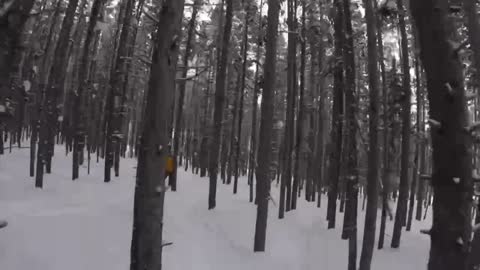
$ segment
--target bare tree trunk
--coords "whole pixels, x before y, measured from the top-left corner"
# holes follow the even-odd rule
[[[121,114],[123,109],[121,105],[122,95],[122,88],[126,75],[126,57],[128,54],[127,41],[129,36],[133,14],[133,9],[135,4],[135,0],[127,0],[125,8],[124,17],[120,16],[122,23],[120,35],[118,42],[118,47],[110,78],[110,82],[108,88],[107,100],[105,108],[106,119],[105,120],[106,128],[105,141],[105,153],[104,182],[109,182],[111,179],[111,168],[114,164],[115,159],[115,155],[118,155],[118,149],[116,145],[122,143],[122,136],[120,132],[122,118]]]
[[[405,16],[406,10],[404,11],[403,0],[397,0],[397,5],[400,11],[399,14],[399,25],[401,37],[402,63],[403,82],[402,97],[403,104],[402,117],[402,142],[401,171],[400,178],[399,195],[392,238],[391,247],[397,249],[400,245],[400,239],[403,225],[405,221],[407,212],[408,194],[409,181],[408,177],[410,164],[410,137],[411,121],[410,117],[411,107],[410,96],[411,98],[410,80],[410,71],[408,47],[408,42],[406,28]]]
[[[418,173],[421,174],[424,172],[425,166],[425,156],[426,148],[425,143],[426,137],[424,137],[425,133],[425,126],[424,122],[425,118],[424,101],[424,91],[423,87],[421,83],[421,77],[420,66],[418,57],[416,57],[415,66],[416,77],[417,93],[417,131],[422,138],[419,147],[420,147],[419,158],[419,164]],[[423,179],[419,178],[417,197],[416,220],[421,221],[422,217],[423,209],[423,202],[425,190],[425,185]]]
[[[283,171],[281,177],[280,197],[279,214],[281,220],[284,216],[284,210],[289,211],[291,207],[292,194],[291,191],[292,163],[292,159],[294,135],[294,124],[295,104],[296,86],[297,82],[296,77],[296,44],[297,36],[295,32],[296,30],[296,0],[288,0],[287,4],[288,6],[288,13],[287,17],[288,31],[287,74],[287,98],[286,121],[284,141],[283,162]]]
[[[243,59],[242,66],[240,86],[240,96],[238,114],[238,121],[236,138],[234,162],[234,179],[233,194],[237,194],[239,171],[239,163],[241,142],[242,126],[243,118],[244,96],[245,86],[247,67],[247,55],[249,47],[248,44],[248,29],[250,18],[249,4],[246,4],[245,9],[244,34],[243,38],[242,53],[243,53],[242,58]]]
[[[346,143],[345,147],[346,169],[346,209],[344,217],[344,223],[343,230],[347,239],[349,240],[348,265],[348,270],[357,270],[357,219],[358,197],[358,181],[357,158],[357,135],[356,114],[357,106],[355,96],[356,83],[355,74],[355,58],[354,51],[353,32],[350,7],[350,0],[344,0],[343,5],[345,28],[345,32],[344,57],[346,82],[345,86],[346,109]]]
[[[173,137],[173,154],[176,159],[177,164],[180,162],[178,154],[179,154],[179,139],[180,135],[183,131],[182,127],[184,99],[187,81],[185,80],[181,80],[178,86],[179,94],[178,99],[176,116],[175,123],[175,134]],[[192,40],[194,37],[194,33],[195,29],[198,10],[201,4],[200,0],[195,0],[193,3],[191,17],[188,24],[188,30],[183,60],[183,64],[182,69],[181,78],[186,78],[189,70],[188,63],[190,56],[192,52]],[[172,191],[176,191],[177,175],[177,170],[176,169],[170,177],[169,183],[171,183]]]
[[[218,172],[218,161],[220,146],[220,138],[221,134],[225,94],[225,86],[226,72],[228,60],[228,53],[230,41],[230,37],[232,28],[233,6],[232,0],[226,0],[226,13],[225,18],[226,18],[223,36],[223,40],[219,62],[217,67],[215,99],[214,118],[214,123],[213,132],[210,143],[209,170],[210,177],[209,186],[209,190],[208,209],[214,209],[216,205],[216,191]]]
[[[382,249],[384,245],[385,233],[387,216],[388,206],[388,196],[390,191],[389,170],[390,169],[389,152],[389,115],[388,92],[384,54],[382,24],[381,19],[377,17],[376,20],[378,49],[380,56],[380,63],[382,83],[383,111],[383,159],[382,182],[383,187],[382,190],[382,205],[381,220],[378,243],[378,249]],[[378,7],[375,0],[374,5],[375,9]]]
[[[208,146],[209,144],[209,126],[210,124],[208,120],[210,115],[210,109],[209,111],[210,104],[209,100],[210,94],[210,89],[212,84],[211,81],[213,81],[213,68],[211,67],[212,59],[212,54],[210,51],[210,57],[208,61],[209,68],[207,76],[207,83],[204,100],[203,102],[204,110],[202,118],[202,138],[200,144],[200,163],[199,161],[200,169],[200,176],[205,177],[207,173],[209,156]]]
[[[360,261],[359,270],[370,270],[374,247],[377,216],[378,186],[378,163],[379,159],[378,138],[379,101],[378,77],[377,42],[377,32],[375,22],[375,15],[373,7],[372,0],[366,0],[365,4],[367,31],[368,57],[369,89],[369,109],[369,144],[367,181],[367,191],[368,195],[365,219],[364,234]]]
[[[305,81],[306,57],[306,36],[305,38],[306,30],[306,18],[305,14],[306,6],[305,0],[302,0],[302,25],[301,34],[302,38],[301,42],[300,71],[300,78],[299,95],[298,110],[296,130],[295,156],[294,165],[294,173],[292,191],[292,202],[291,209],[296,209],[297,201],[297,196],[295,196],[298,192],[299,186],[301,179],[301,168],[300,164],[302,151],[302,146],[304,143],[303,131],[304,125],[304,103]]]
[[[324,135],[325,125],[324,126],[325,111],[324,107],[325,83],[324,77],[321,73],[319,77],[318,88],[318,112],[316,141],[315,152],[315,162],[317,165],[316,175],[317,179],[317,207],[321,207],[321,201],[323,180],[325,163]],[[320,38],[319,42],[318,55],[318,61],[319,71],[320,73],[324,70],[325,54],[325,50],[323,38]],[[323,6],[323,0],[319,0],[319,9],[322,10]]]
[[[419,179],[418,175],[419,162],[420,146],[416,144],[414,147],[415,147],[414,156],[414,166],[412,170],[412,182],[411,180],[409,199],[408,214],[406,227],[406,231],[410,231],[411,229],[413,216],[413,212],[415,200],[415,193],[417,185]],[[418,126],[418,121],[417,124]]]
[[[268,205],[270,198],[270,185],[271,181],[270,166],[272,148],[271,139],[273,128],[274,104],[274,89],[276,77],[276,66],[276,46],[279,18],[279,14],[280,4],[278,0],[268,0],[268,14],[266,51],[266,55],[264,67],[264,83],[261,113],[261,117],[259,141],[259,153],[263,153],[258,158],[258,166],[256,172],[257,185],[258,195],[257,200],[258,204],[257,209],[257,215],[255,228],[254,247],[254,252],[265,251],[266,232],[268,212]]]
[[[233,71],[234,69],[237,77],[235,81],[235,85],[232,90],[233,92],[233,100],[232,109],[230,111],[230,107],[227,103],[228,112],[229,110],[232,114],[229,136],[230,134],[229,148],[228,155],[227,168],[226,166],[227,171],[227,175],[226,184],[230,186],[233,172],[234,160],[234,156],[236,141],[239,138],[236,138],[237,115],[240,92],[240,86],[241,74],[238,70],[237,66],[239,65],[238,60],[235,60],[231,67],[232,67],[229,71],[233,76],[234,72]],[[229,82],[229,79],[226,80]]]
[[[254,177],[254,173],[256,165],[257,147],[257,113],[258,107],[259,83],[259,73],[260,75],[259,66],[258,62],[255,67],[255,74],[254,87],[252,99],[252,122],[250,139],[251,143],[250,145],[249,162],[249,174],[248,178],[249,188],[249,202],[253,202]],[[263,41],[262,30],[263,32],[262,23],[262,16],[263,0],[261,0],[260,4],[258,20],[258,34],[256,55],[255,60],[260,61],[261,45]]]
[[[73,25],[75,11],[78,4],[78,0],[70,0],[66,12],[62,25],[55,51],[55,57],[50,70],[50,76],[48,76],[48,81],[45,87],[45,95],[42,102],[42,112],[40,120],[40,124],[38,148],[36,175],[36,181],[35,186],[39,188],[43,188],[43,180],[44,166],[47,165],[47,173],[48,169],[49,161],[53,155],[53,139],[56,133],[57,117],[57,99],[59,92],[63,91],[63,84],[65,80],[65,74],[69,38],[70,36],[70,31]]]
[[[432,186],[435,194],[433,204],[433,223],[430,231],[431,243],[430,256],[428,266],[428,270],[467,269],[471,235],[471,211],[473,188],[471,173],[471,141],[469,131],[469,126],[467,114],[462,63],[459,58],[456,42],[458,41],[456,24],[451,19],[448,0],[415,1],[411,0],[410,5],[418,33],[420,48],[420,56],[426,72],[428,95],[430,107],[430,117],[433,154]]]
[[[89,57],[92,41],[94,41],[94,29],[96,25],[103,6],[105,4],[105,0],[95,0],[92,6],[89,21],[86,38],[83,49],[80,66],[78,82],[79,82],[77,93],[74,96],[72,115],[73,119],[72,123],[75,134],[74,139],[74,148],[72,156],[73,167],[72,170],[72,180],[78,179],[79,173],[79,162],[80,152],[83,152],[85,143],[86,125],[87,123],[85,117],[86,109],[82,107],[86,101],[83,92],[88,85],[89,71]]]
[[[152,269],[162,269],[163,229],[163,216],[165,193],[167,189],[165,182],[165,168],[168,151],[169,131],[170,106],[173,102],[175,87],[176,62],[171,59],[177,59],[179,43],[176,37],[180,30],[184,4],[184,0],[168,0],[163,3],[160,13],[155,47],[152,61],[144,128],[142,135],[140,151],[137,169],[137,176],[134,203],[134,216],[131,249],[131,270]]]
[[[342,150],[343,118],[343,90],[344,86],[343,83],[344,79],[343,77],[344,65],[342,60],[344,42],[343,33],[344,29],[343,25],[344,21],[343,16],[343,8],[341,0],[335,0],[336,12],[334,21],[335,51],[334,88],[332,114],[332,118],[331,137],[330,141],[331,145],[331,150],[329,154],[329,180],[328,201],[327,212],[328,228],[330,229],[335,228],[339,179],[340,169],[340,162]]]

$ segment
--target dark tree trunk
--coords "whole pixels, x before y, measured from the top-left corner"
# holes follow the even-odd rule
[[[222,127],[223,114],[225,94],[225,84],[228,59],[228,53],[230,41],[230,37],[232,28],[233,6],[233,0],[226,0],[226,13],[225,18],[226,18],[223,36],[223,41],[219,60],[217,68],[216,80],[215,103],[214,109],[213,132],[210,143],[209,168],[209,178],[210,176],[209,186],[208,209],[214,209],[216,205],[216,191],[218,172],[218,162],[220,146],[220,139]]]
[[[292,159],[294,135],[294,128],[296,89],[297,82],[296,75],[296,44],[297,36],[295,32],[296,30],[296,0],[288,0],[287,4],[288,6],[288,13],[287,17],[288,31],[287,74],[287,98],[286,121],[283,154],[283,171],[281,177],[279,215],[280,220],[284,217],[284,212],[290,210],[292,197],[291,188],[292,166]]]
[[[382,84],[383,110],[383,159],[382,182],[382,206],[381,219],[378,243],[378,249],[383,249],[384,244],[387,214],[389,206],[388,203],[388,196],[390,191],[389,170],[390,169],[389,152],[389,117],[388,94],[384,54],[382,30],[382,23],[381,19],[377,17],[376,19],[377,33],[377,39],[378,49],[380,56],[379,60],[380,64]],[[377,8],[376,0],[374,6]]]
[[[315,109],[315,99],[318,89],[318,84],[317,73],[319,69],[318,56],[318,51],[319,33],[311,32],[308,36],[310,47],[310,62],[309,83],[309,95],[306,101],[308,112],[307,110],[309,124],[308,135],[308,156],[306,161],[308,165],[307,178],[307,188],[305,194],[305,199],[310,202],[314,202],[316,199],[315,197],[317,190],[318,181],[314,179],[317,177],[317,168],[322,165],[316,163],[316,138],[315,134],[316,130],[316,119],[319,115]],[[316,14],[310,10],[309,15],[310,25],[314,22]]]
[[[67,60],[68,45],[71,29],[73,25],[75,11],[78,4],[78,0],[70,0],[65,14],[58,40],[56,46],[53,63],[50,70],[47,84],[45,87],[45,95],[42,102],[42,112],[40,118],[40,123],[37,160],[36,177],[35,187],[43,188],[43,180],[44,166],[47,165],[47,172],[54,151],[53,140],[56,133],[57,119],[57,98],[63,90],[63,84],[65,80]]]
[[[249,174],[248,178],[249,188],[249,202],[253,202],[254,177],[254,173],[256,165],[257,147],[257,122],[258,98],[260,85],[259,76],[260,73],[259,68],[259,64],[257,64],[255,68],[255,73],[254,86],[252,100],[252,122],[250,140],[251,140],[249,158]],[[260,5],[258,21],[259,28],[258,29],[258,34],[256,55],[255,60],[260,61],[261,45],[263,41],[262,30],[262,14],[263,0],[261,0]]]
[[[414,208],[415,198],[415,193],[417,185],[417,183],[419,179],[418,175],[419,161],[419,155],[420,151],[419,149],[420,145],[415,145],[414,158],[414,166],[412,170],[412,181],[410,187],[408,213],[406,228],[406,232],[411,230]],[[418,121],[417,124],[418,126]]]
[[[458,49],[452,39],[458,41],[456,24],[452,20],[448,1],[439,0],[417,1],[411,0],[410,5],[418,34],[420,47],[420,56],[426,72],[428,95],[430,110],[431,133],[433,153],[432,185],[435,196],[433,202],[433,220],[430,232],[431,242],[430,256],[428,266],[428,270],[467,269],[471,232],[472,179],[471,150],[472,146],[468,126],[466,103],[462,63],[459,58]]]
[[[409,184],[410,152],[411,147],[410,143],[411,121],[410,117],[411,109],[411,104],[410,100],[411,96],[410,80],[410,71],[407,34],[406,29],[405,15],[406,11],[403,6],[403,0],[397,0],[397,5],[400,11],[399,14],[399,25],[401,37],[402,66],[403,80],[402,99],[403,103],[402,118],[402,140],[400,184],[399,189],[399,195],[392,238],[391,247],[397,249],[400,245],[400,241],[402,229],[404,223],[407,215],[408,191]]]
[[[343,25],[344,21],[343,16],[343,8],[341,0],[335,0],[336,12],[334,21],[335,51],[334,87],[332,114],[332,122],[330,142],[332,146],[329,155],[329,180],[328,201],[327,212],[328,228],[330,229],[335,228],[338,191],[340,168],[340,162],[342,150],[343,119],[343,99],[344,79],[343,77],[344,65],[342,60],[344,43],[343,33],[344,29]]]
[[[424,101],[423,87],[421,83],[421,76],[419,60],[420,59],[416,58],[415,65],[417,92],[417,131],[422,138],[419,147],[420,147],[419,154],[419,164],[418,173],[421,174],[424,172],[425,166],[425,149],[426,151],[425,142],[426,138],[424,137],[425,133],[425,126],[424,122],[425,118]],[[423,206],[424,201],[423,201],[425,190],[425,184],[423,179],[419,178],[417,194],[416,220],[420,221],[422,220]]]
[[[204,178],[207,174],[209,155],[208,147],[209,145],[209,132],[207,132],[209,125],[210,124],[208,120],[210,115],[209,111],[210,104],[209,99],[210,93],[210,89],[212,84],[211,81],[213,81],[213,68],[209,67],[207,78],[207,83],[204,100],[203,102],[204,110],[202,118],[202,138],[200,144],[200,159],[199,163],[200,167],[200,176]],[[209,65],[210,65],[212,61],[211,55],[208,61]],[[209,54],[212,55],[212,53]]]
[[[303,134],[304,114],[304,103],[305,81],[306,57],[306,37],[305,39],[306,31],[306,15],[305,11],[306,9],[306,5],[305,0],[302,0],[302,24],[301,35],[303,38],[301,41],[300,71],[300,77],[298,109],[296,132],[295,154],[294,167],[294,173],[292,191],[292,200],[291,209],[296,209],[297,203],[297,197],[296,195],[299,191],[299,186],[301,179],[301,166],[300,166],[302,150],[302,146],[304,142]]]
[[[234,172],[234,179],[233,194],[237,194],[239,171],[239,164],[240,154],[242,127],[243,118],[244,96],[245,86],[247,67],[247,55],[249,47],[248,44],[248,29],[250,18],[249,6],[246,3],[245,10],[245,15],[243,39],[242,52],[242,66],[240,86],[239,90],[240,92],[240,96],[238,114],[238,119],[236,139],[235,149],[234,164],[233,170]]]
[[[266,51],[266,55],[264,67],[264,84],[261,111],[261,116],[259,142],[259,153],[263,153],[258,158],[258,166],[256,170],[257,188],[258,192],[257,203],[257,215],[255,228],[254,247],[254,252],[265,251],[266,231],[267,227],[268,205],[270,198],[270,186],[271,180],[270,165],[272,148],[271,141],[271,137],[273,133],[274,99],[274,90],[276,78],[276,69],[275,65],[276,61],[276,46],[279,18],[280,1],[276,0],[268,0],[268,14]]]
[[[317,196],[318,194],[317,203],[317,208],[321,207],[321,201],[323,180],[325,163],[324,161],[325,153],[324,144],[325,124],[324,126],[325,118],[325,111],[324,107],[325,83],[324,76],[319,76],[318,89],[318,109],[317,130],[315,146],[315,163],[317,164],[316,169],[316,174]],[[318,61],[319,71],[320,73],[324,70],[325,54],[325,48],[323,38],[319,37],[318,57]],[[323,7],[323,0],[319,0],[319,7],[321,11]]]
[[[367,35],[368,53],[369,92],[369,142],[367,182],[367,191],[368,195],[362,249],[359,270],[370,270],[374,247],[377,216],[378,186],[378,164],[379,160],[378,137],[379,101],[378,79],[377,40],[377,32],[375,22],[375,15],[373,7],[372,0],[366,0],[365,8],[366,12]]]
[[[89,57],[92,41],[94,41],[94,30],[102,10],[105,0],[95,0],[92,6],[92,9],[90,15],[86,38],[84,44],[80,65],[78,82],[79,82],[77,93],[73,96],[72,122],[74,134],[74,138],[72,158],[72,180],[78,179],[79,173],[79,162],[80,152],[83,152],[85,141],[86,127],[87,123],[84,115],[87,111],[87,109],[83,108],[85,101],[84,92],[89,83],[88,79],[89,77]]]
[[[227,175],[226,184],[231,185],[231,178],[233,173],[234,157],[235,147],[237,138],[236,137],[237,116],[238,106],[240,94],[240,86],[241,74],[238,70],[238,63],[236,59],[235,62],[231,65],[232,69],[228,70],[233,74],[233,70],[235,70],[237,76],[233,92],[233,103],[231,111],[232,115],[230,129],[230,142],[228,154],[227,171]],[[227,105],[228,110],[230,111],[230,107],[231,106]],[[227,83],[231,80],[227,79]]]
[[[163,217],[165,193],[167,189],[165,182],[165,172],[166,158],[168,153],[169,131],[170,106],[173,102],[175,87],[176,61],[170,61],[177,58],[179,44],[176,38],[180,30],[184,4],[184,0],[168,0],[163,3],[159,16],[159,27],[157,34],[151,68],[151,73],[148,89],[144,128],[142,134],[140,151],[137,169],[137,175],[134,202],[134,217],[131,250],[130,270],[153,269],[162,269],[163,225]]]
[[[343,6],[345,25],[345,34],[344,55],[346,83],[345,86],[346,110],[346,143],[345,147],[346,171],[346,209],[344,217],[344,225],[343,230],[347,239],[349,239],[348,266],[348,270],[357,270],[357,219],[358,197],[358,181],[357,158],[357,145],[356,140],[357,136],[356,113],[357,105],[355,95],[355,61],[353,37],[353,32],[350,7],[350,0],[343,0]]]
[[[175,134],[173,138],[173,155],[176,159],[176,163],[179,164],[180,160],[178,155],[179,153],[179,139],[180,135],[183,131],[182,127],[181,127],[183,119],[183,111],[184,99],[187,81],[182,79],[178,85],[179,94],[178,99],[176,116],[175,125]],[[194,38],[194,34],[196,23],[197,13],[201,3],[200,0],[195,0],[193,3],[192,13],[188,25],[188,30],[183,60],[181,78],[186,78],[189,70],[188,63],[190,56],[192,52],[192,39]],[[170,180],[172,191],[176,191],[177,175],[177,170],[174,170]]]
[[[111,179],[111,169],[114,164],[115,158],[115,153],[116,151],[118,156],[118,149],[116,145],[122,143],[122,137],[120,131],[121,126],[123,109],[121,105],[122,96],[122,87],[126,78],[126,58],[128,55],[128,49],[127,47],[133,13],[133,9],[135,4],[135,0],[127,0],[125,8],[125,12],[123,18],[120,16],[122,23],[115,60],[110,78],[110,82],[108,88],[107,100],[105,108],[105,122],[106,126],[105,143],[105,151],[104,182],[109,182]]]

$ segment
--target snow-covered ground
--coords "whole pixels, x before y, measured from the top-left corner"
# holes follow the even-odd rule
[[[90,176],[83,167],[80,179],[71,182],[71,158],[60,154],[55,155],[52,175],[46,175],[43,190],[35,189],[33,179],[28,176],[29,149],[14,149],[12,153],[0,156],[0,218],[8,221],[8,226],[0,230],[0,270],[129,270],[129,254],[131,234],[134,180],[136,160],[121,160],[121,176],[107,184],[103,183],[103,163],[93,163]],[[232,186],[218,184],[217,207],[214,211],[207,211],[208,180],[182,170],[178,173],[178,192],[169,192],[166,197],[165,240],[174,244],[164,248],[164,269],[169,270],[257,270],[328,270],[347,269],[347,241],[340,240],[340,230],[326,230],[324,202],[320,210],[314,204],[300,200],[296,211],[289,212],[283,220],[277,220],[277,207],[271,204],[267,232],[267,251],[263,253],[253,253],[253,241],[256,207],[248,202],[248,187],[245,179],[240,179],[239,194],[232,195]],[[412,232],[402,232],[401,249],[389,249],[392,223],[387,227],[386,248],[380,251],[375,250],[372,270],[407,270],[426,269],[429,245],[429,238],[419,233],[420,228],[429,228],[429,221],[422,224],[414,222]],[[363,227],[363,211],[359,215],[359,252],[360,256]],[[337,228],[341,227],[343,215],[337,214]],[[273,187],[272,195],[278,202],[278,189]]]

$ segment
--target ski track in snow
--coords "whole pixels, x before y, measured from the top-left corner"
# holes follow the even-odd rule
[[[81,169],[79,180],[71,181],[71,156],[66,157],[61,150],[53,159],[52,174],[45,174],[43,190],[34,189],[34,179],[29,176],[29,149],[16,149],[0,157],[0,219],[8,221],[8,226],[0,230],[0,270],[129,270],[134,180],[136,161],[131,159],[122,159],[120,177],[112,179],[112,183],[103,183],[103,162],[97,163],[92,159],[91,172],[88,176],[84,165]],[[348,242],[340,239],[344,214],[337,213],[337,229],[326,230],[326,201],[322,201],[322,208],[318,209],[315,203],[307,203],[303,197],[298,198],[297,210],[287,212],[283,220],[278,220],[278,207],[270,204],[265,253],[253,253],[253,246],[256,212],[256,206],[248,202],[248,188],[245,177],[239,178],[239,193],[233,196],[232,185],[223,185],[219,179],[216,210],[207,211],[208,180],[180,169],[178,175],[178,192],[167,192],[165,207],[164,229],[164,240],[174,244],[164,248],[164,270],[257,270],[341,270],[347,268]],[[419,233],[419,229],[431,227],[429,221],[423,222],[414,221],[411,232],[402,232],[401,249],[389,249],[393,223],[388,221],[385,247],[382,251],[374,250],[372,270],[415,270],[426,269],[429,244],[429,238]],[[358,228],[358,258],[361,254],[364,213],[359,211]],[[272,184],[272,196],[278,204],[279,189]]]

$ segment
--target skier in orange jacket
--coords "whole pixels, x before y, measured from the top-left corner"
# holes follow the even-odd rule
[[[170,181],[173,174],[175,170],[175,161],[173,156],[172,155],[168,155],[167,157],[165,171],[165,178],[169,177],[169,181]]]

